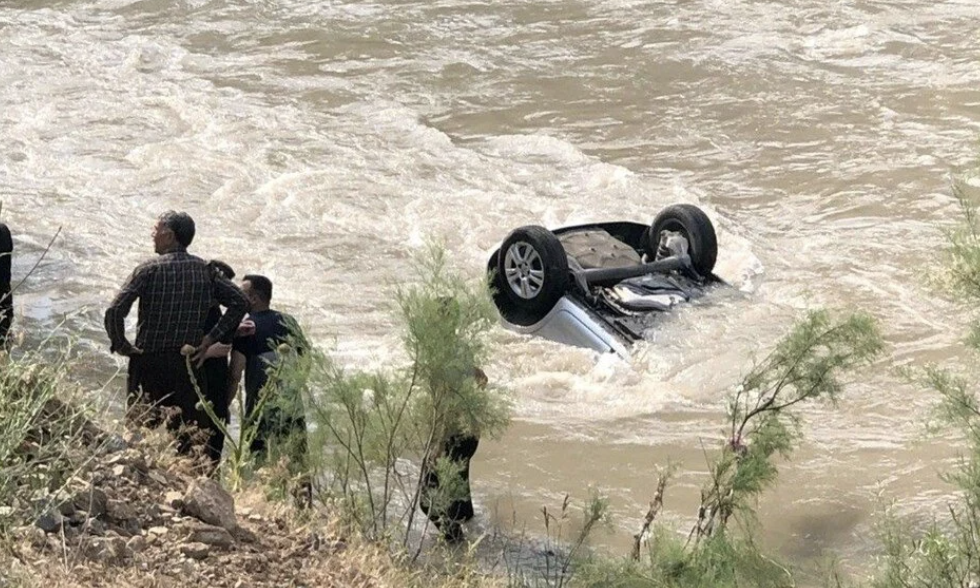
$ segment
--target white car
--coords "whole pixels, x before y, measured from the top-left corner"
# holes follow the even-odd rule
[[[512,231],[490,257],[488,266],[495,302],[505,327],[517,332],[541,336],[554,341],[627,356],[632,343],[643,338],[644,333],[661,313],[701,295],[713,284],[721,282],[712,272],[717,256],[717,239],[713,225],[701,208],[688,204],[676,204],[663,209],[650,225],[627,221],[588,224],[549,230],[540,226],[523,226]]]

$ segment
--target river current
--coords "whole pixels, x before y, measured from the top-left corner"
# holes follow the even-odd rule
[[[719,232],[719,275],[734,286],[703,303],[671,314],[628,362],[496,330],[489,376],[515,391],[516,422],[500,440],[483,442],[473,465],[479,529],[518,520],[534,533],[541,505],[557,508],[565,491],[580,500],[595,486],[610,496],[615,522],[595,539],[611,552],[626,553],[655,487],[657,466],[672,460],[682,465],[666,499],[666,518],[685,530],[692,521],[705,471],[703,454],[721,435],[726,394],[808,307],[864,308],[879,318],[890,348],[887,359],[853,377],[839,405],[805,408],[805,445],[781,467],[780,481],[759,506],[764,540],[784,559],[812,569],[832,557],[859,575],[871,568],[876,505],[895,500],[899,511],[922,520],[943,509],[951,491],[936,475],[956,457],[951,439],[926,436],[922,424],[936,398],[904,382],[894,366],[963,359],[964,311],[938,295],[927,279],[937,271],[943,231],[958,215],[949,176],[975,160],[980,113],[980,42],[974,1],[670,0],[452,0],[369,2],[333,0],[1,0],[0,10],[0,196],[3,218],[16,233],[15,277],[26,275],[60,227],[59,238],[19,293],[17,322],[29,341],[57,325],[77,338],[86,381],[119,396],[122,383],[109,377],[124,364],[109,355],[101,323],[106,304],[134,265],[153,253],[149,236],[155,215],[170,208],[190,211],[199,227],[192,251],[274,279],[278,306],[293,313],[346,366],[384,365],[400,354],[390,287],[411,277],[407,261],[429,238],[442,241],[460,271],[478,278],[490,253],[511,228],[531,223],[549,226],[618,219],[648,222],[665,205],[685,201],[705,208]]]

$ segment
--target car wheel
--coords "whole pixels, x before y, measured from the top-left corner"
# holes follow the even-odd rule
[[[530,324],[544,317],[565,293],[569,283],[568,258],[558,238],[551,231],[539,226],[525,226],[514,230],[503,242],[498,255],[498,283],[510,305],[523,317],[522,323]]]
[[[688,242],[689,252],[694,269],[702,276],[709,276],[717,260],[717,240],[714,228],[709,218],[700,208],[689,204],[676,204],[666,208],[657,215],[648,234],[648,251],[652,254],[656,252],[660,242],[661,232],[666,231],[680,232]]]

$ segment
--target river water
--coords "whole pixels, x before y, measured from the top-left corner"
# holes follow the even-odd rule
[[[77,337],[90,382],[105,383],[122,362],[108,355],[100,316],[132,266],[152,254],[149,234],[156,214],[170,208],[189,210],[198,223],[194,252],[273,277],[278,305],[290,311],[347,366],[382,365],[400,353],[390,306],[391,285],[408,278],[407,260],[429,237],[443,241],[460,270],[478,277],[491,250],[515,226],[625,219],[647,222],[665,205],[685,201],[704,207],[718,228],[720,273],[734,288],[670,316],[628,363],[496,330],[496,353],[487,371],[516,394],[516,422],[502,439],[484,442],[473,466],[480,528],[517,519],[539,534],[538,510],[597,486],[610,496],[615,519],[596,539],[609,551],[625,553],[655,487],[656,467],[672,459],[682,465],[666,500],[666,519],[684,530],[691,523],[704,475],[704,452],[720,437],[726,394],[807,307],[866,308],[882,320],[890,357],[854,378],[839,406],[804,409],[806,443],[782,468],[779,484],[759,505],[764,541],[784,559],[809,569],[832,557],[859,575],[872,566],[874,506],[894,499],[901,512],[921,518],[941,510],[951,491],[936,476],[956,455],[950,439],[925,437],[921,423],[935,397],[896,376],[894,365],[962,358],[963,311],[938,297],[926,279],[936,272],[942,231],[958,215],[948,176],[974,159],[980,109],[980,52],[975,1],[684,0],[452,0],[369,2],[334,0],[0,0],[0,198],[18,248],[14,273],[24,276],[60,227],[56,244],[21,291],[18,321],[30,339],[55,324]]]

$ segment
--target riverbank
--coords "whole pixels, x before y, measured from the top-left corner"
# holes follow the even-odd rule
[[[176,454],[168,432],[157,429],[125,430],[113,421],[102,422],[86,414],[68,385],[51,367],[5,362],[0,391],[5,430],[0,439],[4,466],[0,473],[0,586],[53,587],[135,586],[158,588],[184,586],[244,587],[248,586],[387,587],[497,586],[497,580],[474,573],[464,562],[440,567],[410,565],[376,544],[367,543],[341,530],[328,508],[299,509],[289,500],[276,500],[266,483],[282,473],[274,467],[261,472],[245,489],[231,494],[214,480],[201,476],[196,461]]]

